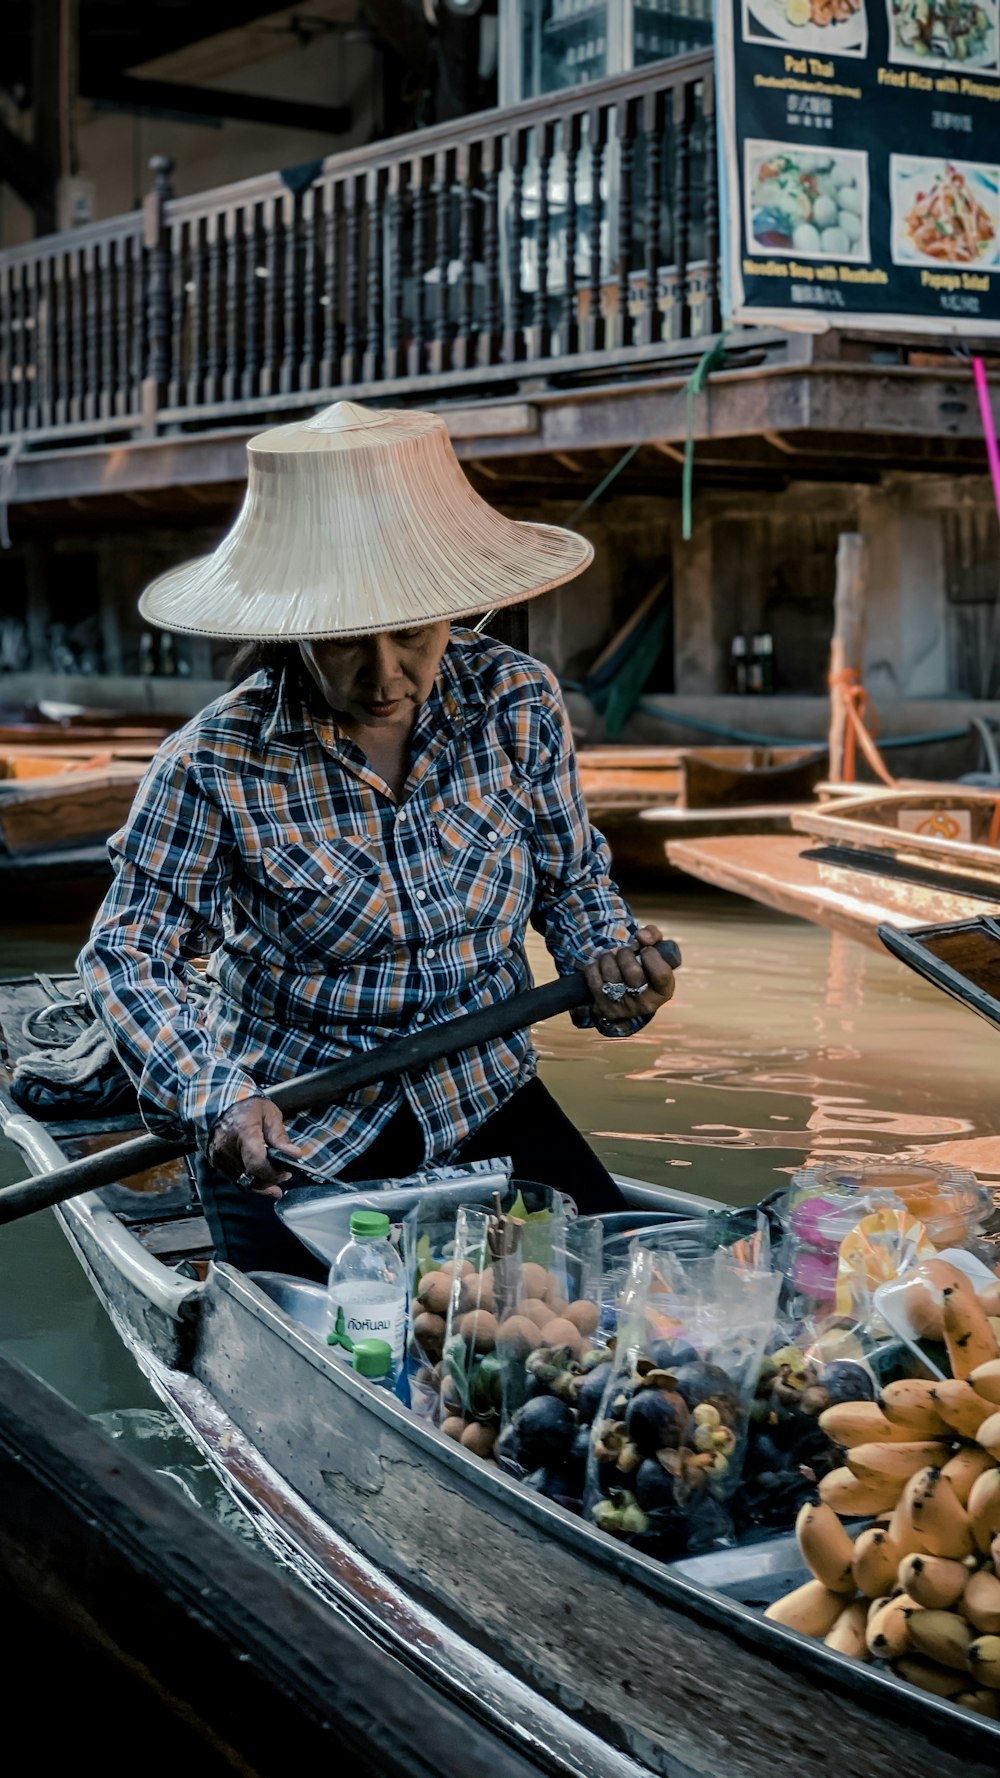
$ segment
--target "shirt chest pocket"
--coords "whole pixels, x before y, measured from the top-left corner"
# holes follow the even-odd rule
[[[468,927],[523,921],[531,902],[534,874],[529,843],[533,812],[530,801],[509,789],[433,812],[444,870],[451,887],[464,905]]]
[[[363,844],[348,840],[332,840],[314,844],[294,843],[261,852],[264,892],[263,920],[270,933],[287,950],[302,958],[361,962],[391,944],[389,909],[380,881],[378,862]]]

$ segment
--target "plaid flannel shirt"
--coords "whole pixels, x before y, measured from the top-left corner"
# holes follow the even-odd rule
[[[609,876],[610,851],[586,819],[565,711],[554,677],[536,661],[464,629],[455,629],[430,698],[418,713],[404,798],[398,805],[358,747],[282,678],[262,672],[223,696],[168,740],[153,760],[124,828],[109,842],[116,875],[78,964],[89,998],[138,1090],[146,1127],[171,1136],[190,1130],[204,1149],[216,1120],[234,1103],[287,1079],[512,996],[532,984],[524,946],[528,921],[541,931],[561,974],[635,937],[635,924]],[[406,1096],[422,1128],[428,1161],[447,1161],[467,1134],[535,1072],[530,1036],[525,1031],[430,1066],[418,1074],[357,1092],[322,1114],[296,1114],[287,1125],[309,1173],[328,1179],[366,1149]],[[185,997],[184,961],[210,952],[208,1004],[199,1010]]]

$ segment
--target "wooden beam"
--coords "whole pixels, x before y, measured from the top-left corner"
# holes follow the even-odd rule
[[[76,0],[35,0],[32,8],[33,58],[33,146],[43,173],[44,184],[32,203],[36,235],[50,234],[58,227],[57,200],[60,179],[74,171],[72,138],[78,20]]]
[[[54,200],[51,196],[51,176],[42,157],[34,146],[20,138],[0,117],[0,181],[8,185],[29,208],[33,209],[47,201],[52,201],[54,218]]]
[[[281,128],[310,131],[329,136],[342,136],[351,129],[352,113],[350,105],[326,106],[182,83],[95,72],[88,78],[83,96],[100,107],[145,114],[167,113],[204,122],[211,119],[230,119]]]

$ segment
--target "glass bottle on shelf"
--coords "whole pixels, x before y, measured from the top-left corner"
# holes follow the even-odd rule
[[[730,646],[730,690],[738,695],[745,695],[747,691],[747,648],[745,635],[739,634],[733,636]]]

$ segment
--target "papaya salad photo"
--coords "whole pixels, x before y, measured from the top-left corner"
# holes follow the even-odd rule
[[[892,173],[893,192],[894,238],[893,256],[897,263],[929,262],[964,266],[996,264],[1000,232],[1000,169],[969,164],[915,160],[895,156]]]

